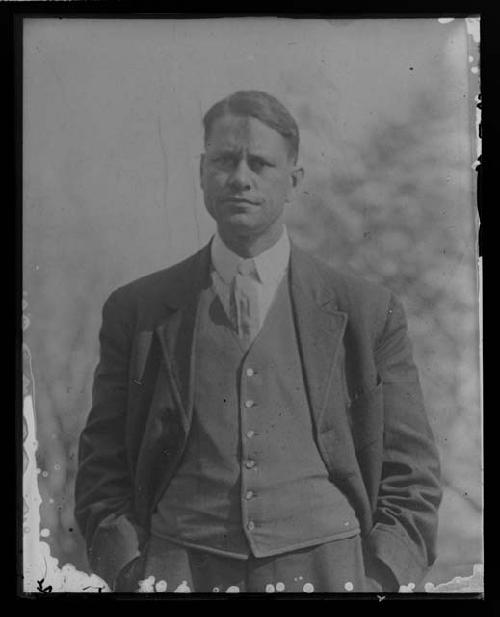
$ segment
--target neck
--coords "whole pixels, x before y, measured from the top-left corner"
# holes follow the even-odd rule
[[[244,258],[250,258],[258,255],[273,246],[279,239],[283,231],[283,225],[280,221],[280,223],[267,230],[265,234],[254,236],[229,234],[224,230],[219,227],[218,231],[224,243],[231,251]]]

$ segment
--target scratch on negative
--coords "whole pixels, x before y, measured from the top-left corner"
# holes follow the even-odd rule
[[[168,158],[164,140],[160,116],[158,116],[158,131],[160,147],[162,153],[163,163],[163,203],[166,213],[167,207],[167,203],[168,177]]]

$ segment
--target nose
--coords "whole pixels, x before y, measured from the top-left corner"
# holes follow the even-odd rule
[[[240,160],[233,170],[228,180],[231,187],[237,190],[248,190],[251,188],[250,175],[251,171],[248,166],[245,160]]]

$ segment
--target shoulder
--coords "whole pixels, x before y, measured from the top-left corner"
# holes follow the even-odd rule
[[[388,288],[378,283],[373,282],[361,276],[345,272],[332,266],[323,260],[299,249],[295,248],[294,251],[307,276],[311,273],[317,278],[327,295],[331,295],[336,300],[339,310],[347,310],[352,306],[379,305],[386,306],[390,301],[393,292]]]
[[[302,285],[311,289],[311,293],[337,310],[347,314],[349,327],[369,331],[376,337],[381,334],[388,318],[397,299],[390,289],[380,284],[368,280],[359,275],[343,272],[337,268],[333,267],[324,261],[301,250],[295,248],[296,260],[302,272]]]
[[[138,278],[115,289],[107,299],[106,303],[130,309],[138,305],[145,306],[175,305],[183,296],[191,290],[207,265],[207,246],[183,260],[168,267]]]

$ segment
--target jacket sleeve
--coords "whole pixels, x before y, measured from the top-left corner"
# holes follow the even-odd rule
[[[402,304],[391,294],[385,326],[376,348],[376,364],[383,386],[384,415],[383,452],[382,476],[379,489],[373,527],[367,539],[371,554],[390,568],[399,585],[418,584],[435,560],[435,546],[437,531],[437,513],[442,494],[440,483],[440,466],[437,449],[424,407],[417,369],[413,361],[411,346],[407,333],[407,323]]]
[[[131,476],[126,454],[125,435],[129,356],[131,343],[130,322],[126,317],[126,311],[115,291],[104,304],[100,334],[100,358],[94,376],[91,411],[79,442],[79,465],[75,486],[75,518],[86,541],[90,568],[113,588],[116,577],[122,567],[140,554],[139,550],[142,540],[142,530],[134,520],[132,509],[133,494]]]

